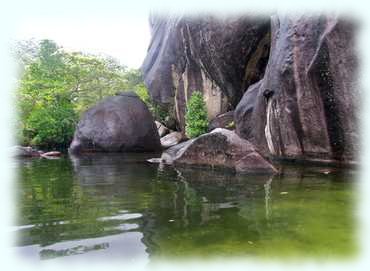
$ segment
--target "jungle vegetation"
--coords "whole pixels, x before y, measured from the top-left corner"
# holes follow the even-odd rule
[[[19,113],[15,125],[16,136],[19,144],[24,145],[38,146],[46,148],[57,147],[62,148],[67,147],[73,136],[75,127],[81,114],[104,97],[114,95],[118,92],[131,90],[136,92],[155,115],[157,107],[151,100],[142,78],[140,71],[136,69],[129,69],[114,58],[104,55],[96,55],[80,52],[71,52],[64,49],[51,40],[28,40],[16,42],[13,53],[15,57],[19,68],[19,75],[16,96],[17,109]]]

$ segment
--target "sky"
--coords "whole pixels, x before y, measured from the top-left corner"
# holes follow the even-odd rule
[[[132,68],[139,68],[144,60],[150,40],[149,17],[150,11],[161,11],[169,9],[178,12],[193,12],[199,9],[194,9],[193,1],[189,0],[178,2],[170,0],[166,1],[134,0],[105,0],[101,1],[93,0],[65,0],[61,1],[43,0],[22,1],[18,0],[7,1],[8,12],[4,16],[9,16],[12,32],[10,33],[13,40],[42,39],[52,39],[66,50],[81,51],[89,53],[109,55],[117,59],[123,64]],[[195,0],[196,6],[200,9],[220,11],[217,5],[218,1],[208,0],[201,1]],[[222,7],[221,11],[227,11],[227,7],[233,7],[232,3],[238,1],[232,0],[227,0],[228,6]],[[275,8],[270,3],[269,8]]]
[[[150,39],[150,34],[148,21],[144,17],[136,18],[128,18],[122,17],[120,18],[111,18],[103,20],[97,20],[93,18],[88,18],[84,20],[65,20],[57,18],[45,21],[45,20],[36,19],[30,23],[20,24],[14,37],[15,40],[25,40],[33,38],[38,40],[43,39],[51,39],[67,50],[80,51],[97,54],[101,53],[109,55],[119,60],[123,64],[132,68],[139,68],[146,54]]]
[[[13,31],[11,35],[13,40],[42,39],[51,39],[68,51],[80,51],[88,53],[109,55],[117,59],[123,64],[131,68],[139,68],[144,60],[150,40],[149,13],[149,9],[138,6],[122,5],[115,6],[111,5],[109,9],[104,9],[103,6],[93,4],[87,8],[80,4],[69,3],[73,9],[68,8],[69,1],[66,1],[67,7],[60,8],[56,6],[46,5],[46,8],[41,9],[31,5],[30,8],[33,12],[26,12],[22,14],[18,14],[18,19],[13,27]],[[105,7],[109,6],[107,2]]]
[[[195,0],[178,1],[168,0],[161,1],[139,0],[71,0],[56,1],[52,0],[13,0],[4,2],[7,12],[3,15],[11,25],[7,24],[12,40],[43,39],[51,39],[67,50],[74,50],[97,54],[101,53],[109,55],[119,60],[123,64],[132,68],[139,68],[144,60],[150,40],[149,15],[151,11],[162,11],[171,10],[177,12],[193,12],[197,9],[191,3],[196,1],[196,5],[201,11],[203,6],[207,10],[214,8],[217,10],[218,1],[208,0],[199,1]],[[228,3],[235,2],[235,0],[227,0]],[[0,13],[2,2],[0,0]],[[230,4],[226,7],[234,6]]]

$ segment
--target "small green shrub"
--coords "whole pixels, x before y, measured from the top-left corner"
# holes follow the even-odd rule
[[[205,133],[208,131],[208,117],[205,103],[203,99],[202,93],[198,91],[194,91],[191,96],[187,106],[187,111],[185,116],[186,128],[185,126],[186,134],[189,138],[193,138]]]

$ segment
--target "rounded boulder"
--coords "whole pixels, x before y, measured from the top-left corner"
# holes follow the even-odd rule
[[[160,150],[161,146],[159,137],[155,123],[151,114],[144,102],[133,92],[124,92],[111,97],[106,98],[85,112],[78,124],[69,150],[71,153],[88,152],[147,152]]]

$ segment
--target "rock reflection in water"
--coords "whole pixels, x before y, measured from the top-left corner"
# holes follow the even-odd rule
[[[348,181],[353,179],[353,174],[344,174],[339,169],[308,167],[300,168],[282,167],[278,175],[236,175],[231,172],[217,170],[162,166],[151,164],[145,161],[153,155],[113,154],[92,154],[58,161],[36,160],[21,168],[20,181],[20,217],[17,229],[18,241],[16,245],[20,250],[37,249],[41,259],[70,256],[74,258],[89,257],[127,258],[166,257],[245,255],[275,255],[286,254],[300,255],[321,254],[325,256],[335,254],[345,254],[353,250],[352,190]]]

